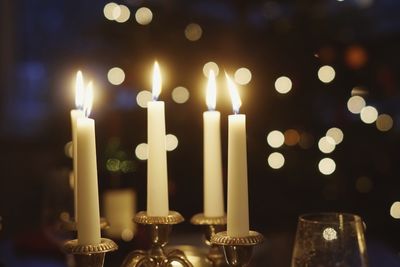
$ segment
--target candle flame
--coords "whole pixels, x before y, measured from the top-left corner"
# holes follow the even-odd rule
[[[159,65],[157,61],[155,61],[154,66],[153,73],[153,77],[152,94],[153,100],[157,100],[161,92],[162,82],[160,70]]]
[[[210,70],[209,73],[208,78],[208,82],[206,92],[206,103],[210,111],[211,110],[215,110],[216,106],[216,81],[215,74],[213,70]]]
[[[75,88],[75,105],[77,109],[81,109],[83,108],[84,96],[84,84],[83,75],[81,71],[79,69],[76,75]]]
[[[238,114],[242,103],[241,104],[241,99],[235,84],[229,76],[229,75],[225,73],[227,81],[229,91],[231,98],[233,110],[235,114]]]
[[[93,83],[94,82],[90,81],[87,86],[85,92],[83,107],[83,110],[86,117],[90,117],[89,116],[91,112],[93,101]]]

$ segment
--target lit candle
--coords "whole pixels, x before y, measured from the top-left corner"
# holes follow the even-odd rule
[[[99,208],[97,167],[95,133],[95,123],[93,119],[88,118],[91,110],[93,95],[93,86],[90,82],[85,92],[84,107],[84,118],[77,118],[77,150],[78,154],[77,171],[79,179],[77,180],[78,194],[78,219],[77,223],[78,237],[78,243],[81,245],[90,245],[99,244],[101,236],[100,231],[100,221]]]
[[[216,84],[214,71],[212,69],[209,73],[206,95],[206,102],[209,110],[203,113],[204,133],[204,152],[203,156],[204,164],[203,168],[204,190],[204,215],[208,217],[217,217],[224,216],[223,182],[222,177],[221,149],[220,130],[220,112],[215,111],[216,105]]]
[[[228,199],[227,222],[227,233],[229,236],[238,237],[247,236],[249,232],[248,192],[246,137],[246,118],[244,114],[238,114],[241,104],[241,100],[235,85],[228,75],[226,75],[228,86],[232,101],[233,109],[235,114],[228,117]]]
[[[71,118],[72,137],[73,153],[73,178],[74,200],[74,217],[76,222],[78,217],[77,206],[77,196],[78,198],[77,189],[77,136],[76,132],[77,126],[77,119],[85,116],[82,110],[83,106],[84,92],[84,85],[82,72],[78,71],[76,75],[75,90],[75,103],[76,109],[71,110],[70,114]]]
[[[161,91],[161,76],[159,66],[157,62],[155,62],[153,76],[153,86],[152,91],[153,97],[153,101],[148,102],[148,149],[147,172],[147,213],[151,216],[167,216],[169,211],[168,194],[168,186],[167,163],[166,151],[165,110],[163,101],[157,101],[159,95]]]

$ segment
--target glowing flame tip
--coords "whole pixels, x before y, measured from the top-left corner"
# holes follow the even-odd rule
[[[87,86],[85,91],[83,109],[84,113],[86,117],[89,117],[90,114],[92,109],[93,99],[93,83],[94,82],[90,81]]]
[[[208,107],[209,110],[215,110],[216,106],[216,81],[215,74],[213,70],[211,70],[209,71],[208,80],[206,94],[206,103]]]
[[[81,109],[83,108],[84,96],[84,84],[83,75],[81,71],[79,69],[76,74],[75,87],[75,105],[77,109]]]
[[[241,99],[235,84],[226,72],[225,73],[226,77],[229,91],[231,98],[233,110],[235,114],[238,114],[242,103],[241,104]]]
[[[154,64],[153,75],[153,79],[152,92],[153,100],[157,100],[161,92],[162,83],[161,74],[158,62],[156,60]]]

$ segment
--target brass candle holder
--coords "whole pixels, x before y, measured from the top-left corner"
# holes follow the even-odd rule
[[[226,266],[226,262],[224,256],[218,246],[218,245],[212,243],[211,238],[217,233],[226,230],[227,219],[226,216],[216,217],[207,217],[202,213],[194,215],[191,219],[191,223],[194,225],[204,226],[204,233],[205,243],[209,246],[209,250],[207,255],[207,259],[213,266],[218,267]]]
[[[215,234],[211,238],[211,242],[216,245],[221,246],[223,249],[226,261],[229,266],[236,267],[243,267],[248,265],[251,259],[254,246],[263,242],[265,238],[260,233],[253,231],[249,231],[249,236],[239,237],[234,237],[228,236],[226,231]]]
[[[78,240],[76,239],[68,241],[64,244],[64,250],[65,252],[74,256],[76,267],[102,267],[104,264],[105,254],[108,252],[114,251],[118,249],[118,247],[111,239],[102,238],[100,244],[94,245],[82,245],[78,244]]]
[[[184,218],[177,212],[171,210],[167,216],[150,216],[144,211],[137,213],[134,219],[136,223],[144,225],[151,241],[151,247],[148,251],[138,250],[131,252],[125,259],[121,267],[167,267],[171,266],[172,262],[178,262],[184,267],[193,267],[193,266],[182,251],[177,249],[167,252],[164,248],[168,241],[173,225],[183,222]]]

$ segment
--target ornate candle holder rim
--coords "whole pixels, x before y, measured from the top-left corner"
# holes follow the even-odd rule
[[[226,225],[227,223],[227,218],[226,216],[212,217],[205,216],[204,213],[200,213],[195,215],[191,218],[191,223],[194,225]]]
[[[223,231],[216,234],[211,238],[211,242],[217,245],[228,246],[253,246],[261,243],[265,240],[264,239],[263,235],[255,231],[249,231],[249,236],[237,237],[228,236],[227,231]]]
[[[184,220],[183,216],[179,213],[175,211],[169,211],[169,214],[166,216],[151,216],[147,214],[147,211],[142,211],[138,213],[137,213],[134,219],[134,222],[141,224],[150,225],[162,224],[169,225],[178,224],[184,221]]]
[[[69,254],[86,255],[104,253],[114,251],[118,249],[118,245],[113,241],[109,239],[105,238],[101,238],[101,240],[100,244],[94,245],[82,245],[78,244],[78,240],[76,239],[68,241],[64,244],[64,251]]]

